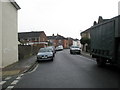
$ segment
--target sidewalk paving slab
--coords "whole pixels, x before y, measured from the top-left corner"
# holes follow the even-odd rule
[[[36,63],[36,56],[31,56],[31,57],[17,62],[2,69],[2,72],[0,72],[0,75],[3,75],[1,76],[0,77],[5,78],[6,77],[15,75],[23,73],[26,71]]]

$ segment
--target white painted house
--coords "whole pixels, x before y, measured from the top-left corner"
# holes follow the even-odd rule
[[[81,47],[80,40],[76,39],[73,39],[73,46],[77,46]]]
[[[4,1],[3,3],[4,0],[0,0],[0,68],[3,68],[18,61],[18,33],[17,35],[18,31],[18,11],[20,8],[17,3],[14,0],[10,1],[12,0],[5,0],[5,3]]]

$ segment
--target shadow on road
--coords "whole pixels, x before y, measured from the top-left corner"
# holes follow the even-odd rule
[[[49,60],[47,61],[38,61],[37,60],[38,64],[43,63],[51,63],[55,60],[51,61],[53,60]]]
[[[97,67],[97,68],[109,71],[113,71],[112,72],[120,74],[120,70],[117,66],[108,64],[106,66],[102,67]]]

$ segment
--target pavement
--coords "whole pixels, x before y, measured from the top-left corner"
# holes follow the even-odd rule
[[[36,56],[31,56],[31,57],[17,62],[2,69],[2,72],[0,72],[0,75],[3,75],[1,76],[0,77],[5,78],[9,76],[12,76],[24,73],[28,71],[31,67],[35,65],[36,61]],[[81,52],[82,55],[89,58],[92,58],[89,53],[82,51],[84,52]]]
[[[91,55],[90,54],[90,53],[83,51],[82,50],[81,54],[86,57],[93,59]]]
[[[21,60],[13,64],[6,67],[1,70],[3,72],[0,72],[1,74],[0,75],[3,75],[1,76],[0,77],[5,78],[7,77],[16,75],[21,74],[27,72],[27,70],[29,70],[33,65],[34,67],[34,65],[36,62],[36,56],[32,56],[28,58],[27,59]]]

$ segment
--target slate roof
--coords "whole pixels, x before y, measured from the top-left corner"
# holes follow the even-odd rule
[[[65,37],[60,35],[55,35],[57,36],[47,36],[48,39],[59,40],[67,39]]]
[[[56,39],[56,36],[47,36],[48,39]]]
[[[18,38],[23,39],[31,38],[36,37],[40,37],[41,34],[45,32],[43,31],[38,31],[36,32],[22,32],[18,33]]]
[[[58,40],[64,39],[66,38],[60,35],[57,35],[56,38]]]

